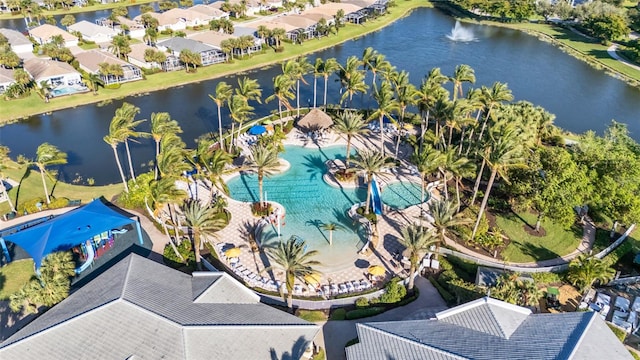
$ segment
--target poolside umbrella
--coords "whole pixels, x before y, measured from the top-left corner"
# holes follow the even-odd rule
[[[260,135],[266,132],[266,128],[264,126],[260,125],[255,125],[250,128],[248,132],[251,135]]]
[[[330,116],[325,113],[317,108],[313,109],[298,122],[298,126],[310,130],[318,130],[327,128],[333,125],[333,121]]]
[[[547,293],[550,295],[552,295],[559,296],[560,294],[558,288],[552,287],[548,287],[547,289]]]
[[[308,285],[312,286],[316,286],[320,284],[320,275],[316,274],[310,274],[305,276],[304,275],[304,280]]]
[[[374,276],[381,276],[385,274],[386,272],[386,271],[382,266],[378,265],[373,265],[375,266],[370,266],[368,269],[369,274],[373,275]]]
[[[231,248],[225,251],[225,256],[228,258],[233,258],[238,257],[241,253],[241,249],[236,247],[232,248]]]

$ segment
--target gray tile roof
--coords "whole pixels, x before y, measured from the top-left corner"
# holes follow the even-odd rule
[[[215,48],[197,41],[191,39],[179,37],[175,37],[164,41],[158,42],[157,45],[169,49],[175,53],[179,53],[183,50],[189,50],[193,52],[198,53],[215,50]]]
[[[631,359],[630,355],[596,313],[587,312],[552,314],[531,314],[521,317],[528,310],[524,309],[520,315],[513,305],[500,306],[484,298],[437,314],[435,319],[425,320],[356,324],[360,342],[347,348],[346,352],[348,360],[401,359],[477,359],[481,360],[504,359],[602,359],[606,358]],[[618,357],[602,356],[609,353],[619,355]],[[485,326],[480,326],[479,322],[490,322]],[[587,348],[598,348],[600,351],[591,351]]]
[[[31,41],[24,35],[20,32],[12,29],[2,28],[0,28],[0,33],[4,35],[7,39],[8,40],[10,45],[15,46],[22,45],[31,44]]]
[[[187,275],[137,255],[131,254],[19,331],[0,345],[0,358],[39,358],[79,359],[94,358],[124,359],[133,356],[143,359],[207,359],[229,357],[238,358],[234,352],[225,352],[236,346],[242,349],[244,359],[269,359],[272,347],[278,353],[289,351],[302,339],[305,344],[313,340],[319,328],[315,325],[260,303],[259,298],[226,274],[215,273]],[[248,347],[246,339],[256,339]],[[245,346],[240,346],[243,339]]]

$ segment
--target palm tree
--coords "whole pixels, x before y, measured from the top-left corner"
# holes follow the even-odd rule
[[[131,158],[131,155],[128,143],[129,138],[136,137],[140,138],[143,137],[147,137],[151,134],[143,132],[135,131],[135,128],[147,119],[138,120],[134,120],[135,116],[140,112],[139,108],[129,103],[125,102],[120,108],[116,110],[115,114],[112,120],[112,125],[115,121],[119,128],[117,132],[120,136],[120,139],[125,145],[128,160],[130,175],[135,183],[136,180]]]
[[[103,139],[106,143],[110,145],[113,151],[114,155],[125,191],[125,192],[129,192],[127,181],[120,161],[117,149],[118,144],[122,141],[120,119],[116,120],[115,116],[110,124],[109,130],[109,134],[104,137]]]
[[[453,102],[458,98],[458,93],[461,97],[463,95],[462,84],[464,82],[475,83],[475,79],[476,81],[474,70],[470,66],[465,64],[457,65],[454,72],[454,74],[450,79],[453,84]]]
[[[279,100],[278,101],[278,106],[279,116],[282,124],[283,115],[282,117],[282,109],[283,105],[290,112],[293,108],[288,101],[295,98],[295,94],[292,92],[293,82],[289,77],[283,74],[279,74],[273,79],[274,85],[273,83],[274,93],[266,98],[265,102],[269,102],[275,99]]]
[[[215,92],[215,96],[210,94],[208,96],[215,102],[217,107],[218,121],[219,141],[221,150],[224,150],[224,145],[222,129],[221,111],[221,107],[231,98],[232,94],[232,87],[225,82],[222,81],[217,84]]]
[[[523,162],[523,158],[521,157],[522,147],[518,140],[513,126],[510,124],[499,129],[492,128],[489,133],[490,137],[488,150],[483,157],[487,164],[491,169],[491,173],[479,211],[477,220],[472,233],[472,239],[474,238],[489,197],[491,189],[497,175],[506,179],[508,169],[515,167],[522,166]]]
[[[175,180],[181,176],[183,172],[191,169],[191,166],[185,162],[184,154],[186,146],[179,136],[172,134],[166,134],[163,138],[161,142],[160,152],[157,158],[157,165],[161,178],[171,178]]]
[[[289,60],[282,65],[282,73],[290,78],[291,80],[296,82],[296,92],[297,112],[297,116],[300,117],[300,84],[301,80],[306,86],[307,83],[304,78],[304,77],[309,71],[313,70],[313,65],[309,63],[306,56],[302,56],[295,60],[293,59]]]
[[[239,129],[238,134],[240,134],[241,125],[242,125],[244,121],[248,119],[253,113],[254,108],[248,104],[248,100],[241,95],[236,94],[232,96],[230,100],[227,103],[232,121],[232,127],[230,143],[233,144],[233,137],[235,125],[236,122],[239,123]]]
[[[254,146],[251,151],[251,156],[247,165],[248,169],[257,173],[259,190],[259,198],[260,204],[263,204],[263,182],[264,176],[268,177],[276,173],[280,166],[277,150],[272,147],[268,147],[260,145]]]
[[[285,242],[279,242],[276,247],[268,248],[266,250],[267,255],[270,259],[283,268],[284,272],[284,278],[287,291],[287,306],[292,310],[293,290],[296,278],[304,282],[304,276],[315,275],[319,272],[312,267],[320,265],[320,262],[310,259],[319,253],[315,250],[305,251],[306,246],[306,242],[293,235]],[[274,266],[270,266],[262,271],[269,271],[273,270]]]
[[[327,88],[328,78],[333,74],[340,69],[340,65],[335,58],[326,59],[322,68],[322,73],[324,80],[324,90],[323,105],[326,111],[327,101]]]
[[[380,138],[380,151],[383,155],[385,151],[384,144],[384,118],[386,117],[391,118],[391,113],[398,109],[398,104],[393,95],[393,91],[389,82],[387,81],[383,81],[379,89],[376,87],[373,94],[374,98],[378,104],[377,110],[371,114],[370,119],[378,118],[379,122]]]
[[[8,165],[11,160],[9,156],[10,150],[7,146],[0,145],[0,189],[4,198],[6,198],[9,203],[12,212],[17,212],[8,194],[4,185],[4,181],[5,177],[3,169],[10,167]]]
[[[604,284],[611,280],[615,274],[615,270],[609,266],[603,261],[594,257],[590,257],[585,254],[582,254],[570,262],[568,278],[571,283],[579,287],[581,291],[584,291],[591,287],[596,281],[600,281],[601,284]]]
[[[339,230],[343,230],[347,229],[343,226],[339,224],[335,223],[325,223],[320,226],[322,230],[329,231],[329,244],[332,245],[333,241],[333,231]]]
[[[233,162],[232,156],[220,149],[216,150],[210,151],[198,155],[198,162],[203,170],[204,176],[211,184],[211,199],[216,189],[217,189],[228,195],[229,191],[227,186],[222,176],[238,171],[239,169],[227,167]],[[201,141],[206,144],[206,141]]]
[[[482,139],[489,117],[494,106],[506,101],[513,101],[513,95],[506,83],[495,82],[490,89],[485,86],[481,87],[481,99],[485,106],[485,116],[481,130],[478,136],[478,140]]]
[[[438,242],[437,245],[438,249],[441,244],[445,242],[446,232],[452,230],[454,227],[470,223],[470,219],[464,217],[463,213],[458,213],[454,204],[447,200],[434,201],[430,207],[431,215],[434,219],[433,226],[436,230],[438,238]]]
[[[369,214],[370,208],[370,202],[372,191],[372,182],[375,175],[384,176],[388,175],[383,170],[384,167],[389,165],[391,159],[378,152],[358,151],[358,159],[354,159],[354,164],[363,172],[367,183],[367,195],[365,209],[365,214]]]
[[[351,142],[354,137],[358,137],[367,134],[369,131],[365,122],[361,114],[355,111],[344,110],[339,117],[334,120],[334,125],[333,129],[339,133],[347,137],[347,145],[345,161],[345,169],[349,169],[349,163],[351,154]]]
[[[184,259],[176,247],[174,241],[169,234],[165,221],[162,219],[161,212],[164,207],[174,203],[180,202],[187,198],[187,193],[183,190],[177,188],[175,184],[175,180],[169,177],[157,181],[153,181],[150,187],[150,196],[152,201],[153,215],[156,220],[160,220],[162,226],[169,243],[177,257],[184,261]],[[179,230],[175,227],[176,239]]]
[[[428,175],[435,173],[441,166],[445,159],[444,155],[439,151],[430,146],[421,151],[419,149],[415,149],[410,160],[416,167],[421,179],[421,211],[424,211],[423,207],[425,196],[425,185]]]
[[[365,94],[369,88],[364,81],[365,77],[364,72],[356,68],[350,72],[345,74],[341,81],[341,86],[344,91],[341,96],[340,103],[343,104],[348,97],[349,105],[351,105],[352,99],[356,93],[360,93]]]
[[[50,204],[50,197],[48,192],[46,183],[45,178],[45,174],[49,175],[46,169],[48,166],[62,165],[67,163],[67,154],[59,149],[55,146],[45,142],[38,147],[36,153],[36,158],[34,163],[38,168],[41,174],[42,181],[46,198],[47,204]]]
[[[104,86],[104,83],[102,79],[98,74],[92,73],[84,73],[83,76],[88,88],[93,91],[93,95],[97,95],[98,87],[99,86]]]
[[[437,238],[432,232],[421,226],[414,224],[402,228],[401,232],[402,236],[398,239],[400,243],[406,247],[409,252],[410,270],[410,274],[408,286],[409,291],[413,290],[415,278],[419,262],[426,252],[429,250],[430,246],[437,242]]]
[[[151,136],[155,143],[155,154],[154,175],[154,179],[157,180],[158,178],[158,173],[157,158],[160,152],[160,144],[162,139],[167,133],[176,134],[182,133],[182,130],[177,121],[170,118],[170,114],[166,112],[161,112],[159,113],[151,113]]]
[[[315,62],[313,66],[314,83],[313,84],[313,108],[317,108],[317,81],[319,77],[323,76],[324,61],[320,58],[316,58]]]
[[[421,150],[423,144],[424,134],[428,126],[430,111],[433,107],[438,99],[448,98],[448,92],[442,85],[448,81],[448,77],[447,77],[441,73],[440,68],[433,68],[422,82],[417,94],[418,99],[417,100],[419,110],[422,115],[420,145]]]
[[[199,270],[203,269],[202,268],[200,250],[203,244],[202,241],[209,237],[217,237],[216,232],[221,230],[227,225],[223,219],[216,217],[216,213],[215,209],[208,205],[206,207],[197,201],[190,201],[182,208],[186,224],[189,228],[191,232],[196,263]]]
[[[405,71],[401,71],[394,80],[395,90],[398,107],[400,111],[400,115],[399,130],[403,128],[406,108],[417,103],[418,96],[418,92],[414,85],[409,82],[409,74]],[[395,156],[397,157],[402,132],[398,131],[395,152]]]
[[[441,167],[443,171],[445,184],[448,182],[447,175],[451,175],[454,179],[456,187],[457,211],[459,211],[461,204],[459,188],[463,177],[471,177],[475,175],[476,165],[465,157],[457,156],[454,149],[449,149],[445,154],[445,160]]]

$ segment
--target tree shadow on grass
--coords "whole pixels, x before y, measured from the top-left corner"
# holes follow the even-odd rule
[[[512,244],[520,249],[522,253],[535,259],[535,263],[536,262],[558,258],[559,256],[558,254],[546,248],[529,243],[522,243],[516,240],[512,240]]]

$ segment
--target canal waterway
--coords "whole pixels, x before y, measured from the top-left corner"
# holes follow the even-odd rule
[[[465,63],[475,69],[477,81],[474,87],[489,86],[496,81],[507,83],[517,100],[525,100],[541,106],[556,115],[556,125],[578,134],[591,129],[601,134],[612,119],[628,124],[633,137],[640,140],[640,91],[566,54],[549,44],[517,31],[495,27],[475,25],[463,25],[473,33],[477,40],[469,42],[455,42],[447,37],[456,21],[434,9],[416,9],[416,11],[382,30],[311,55],[308,59],[336,57],[342,64],[351,55],[361,56],[364,49],[370,46],[386,56],[397,68],[409,71],[412,82],[417,85],[432,67],[440,67],[445,75],[451,75],[456,65]],[[14,157],[20,153],[32,158],[39,144],[46,141],[56,145],[69,154],[69,164],[62,168],[62,177],[67,181],[80,177],[84,180],[94,178],[97,185],[118,182],[119,177],[111,149],[102,139],[107,132],[109,123],[115,111],[125,101],[139,107],[141,112],[138,118],[149,119],[152,112],[166,111],[181,124],[184,130],[183,139],[190,146],[200,134],[217,130],[216,106],[207,95],[214,93],[216,84],[222,80],[235,85],[236,78],[231,76],[151,93],[145,96],[129,97],[104,106],[90,105],[55,112],[51,114],[34,116],[25,121],[0,128],[0,143],[10,147]],[[153,147],[150,140],[143,140],[137,144],[132,144],[133,163],[139,170],[147,168],[153,156]],[[254,71],[245,74],[260,81],[265,98],[272,93],[272,79],[281,72],[279,65]],[[308,86],[301,86],[301,105],[311,104],[313,95],[312,76],[307,75]],[[254,104],[256,116],[268,114],[277,108],[277,101],[267,104]],[[329,102],[337,102],[340,95],[336,77],[329,80]],[[354,97],[354,105],[375,106],[369,95]],[[318,81],[319,104],[322,91],[322,80]],[[149,130],[147,121],[141,130]]]

